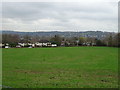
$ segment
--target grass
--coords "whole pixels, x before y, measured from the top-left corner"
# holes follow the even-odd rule
[[[3,85],[15,88],[117,88],[118,86],[118,48],[106,47],[60,47],[58,48],[19,48],[3,49]]]

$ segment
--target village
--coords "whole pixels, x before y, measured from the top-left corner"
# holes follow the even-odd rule
[[[0,48],[30,48],[43,47],[57,47],[59,46],[55,43],[54,43],[47,41],[48,42],[43,42],[29,43],[19,43],[14,46],[15,47],[10,47],[10,44],[8,43],[2,44],[4,43],[0,43]],[[94,46],[97,44],[93,43],[88,42],[84,43],[83,42],[82,46]],[[62,47],[66,46],[66,44],[65,46],[66,42],[62,41],[60,46]],[[72,44],[68,42],[67,41],[67,46],[71,46]],[[76,46],[79,46],[79,44],[76,44]],[[77,43],[79,43],[78,40]]]
[[[43,43],[35,42],[37,43],[19,43],[14,47],[10,47],[8,43],[4,44],[0,44],[0,47],[5,48],[25,48],[25,47],[29,48],[42,47],[57,47],[57,44],[53,44],[49,42]]]
[[[31,36],[25,35],[21,36],[17,34],[2,34],[2,42],[0,42],[0,48],[35,48],[50,47],[72,47],[76,46],[74,47],[79,46],[102,46],[117,47],[119,46],[118,39],[118,35],[120,34],[113,35],[115,36],[111,35],[107,36],[104,38],[99,39],[94,37],[68,37],[70,38],[66,37],[62,37],[58,35],[57,35],[50,37],[45,37]]]

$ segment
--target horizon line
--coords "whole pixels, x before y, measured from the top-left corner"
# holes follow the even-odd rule
[[[90,30],[78,31],[80,30],[76,31],[70,31],[72,30],[66,31],[55,30],[47,31],[40,31],[42,30],[36,31],[25,31],[13,30],[0,30],[0,31],[4,32],[2,31],[7,31],[20,32],[89,32],[87,31],[99,32],[99,31],[102,32],[109,32],[114,33],[112,32],[117,33],[120,31],[106,31],[96,30],[92,31],[94,30]]]

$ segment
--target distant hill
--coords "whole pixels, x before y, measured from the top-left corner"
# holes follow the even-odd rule
[[[61,32],[57,31],[45,32],[24,32],[10,31],[2,31],[3,34],[13,34],[26,35],[27,34],[28,35],[35,36],[35,35],[39,36],[43,37],[42,36],[46,37],[50,37],[56,35],[60,35],[62,37],[80,37],[78,36],[85,37],[94,37],[99,39],[103,38],[108,35],[112,32],[108,32],[96,31],[91,31],[77,32]],[[112,34],[116,34],[114,33],[112,33]],[[1,34],[1,30],[0,32]]]

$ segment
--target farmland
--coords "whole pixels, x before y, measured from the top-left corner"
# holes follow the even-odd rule
[[[2,49],[3,67],[3,85],[15,88],[117,88],[118,86],[118,58],[118,48],[106,47],[58,47],[56,48],[18,48]]]

